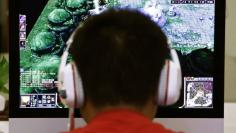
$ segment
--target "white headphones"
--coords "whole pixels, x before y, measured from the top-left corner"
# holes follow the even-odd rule
[[[74,32],[67,42],[67,47],[61,58],[61,63],[59,67],[58,79],[59,81],[59,87],[58,87],[61,100],[62,100],[63,104],[65,104],[69,107],[74,108],[79,108],[83,106],[84,100],[84,93],[82,81],[78,70],[76,65],[73,61],[67,64],[67,60],[69,52],[68,52],[71,44],[72,44],[75,32]],[[163,68],[160,75],[159,85],[157,88],[157,90],[158,88],[156,102],[157,100],[158,105],[165,106],[174,104],[179,99],[181,87],[182,85],[182,76],[180,64],[177,53],[174,49],[171,49],[170,55],[172,59],[167,59]]]

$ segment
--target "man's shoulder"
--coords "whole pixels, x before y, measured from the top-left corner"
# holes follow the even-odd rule
[[[161,133],[181,133],[179,132],[175,132],[170,129],[165,128],[164,126],[158,123],[151,123],[153,124],[145,125],[144,125],[143,129],[139,130],[138,133],[158,133],[156,132]]]

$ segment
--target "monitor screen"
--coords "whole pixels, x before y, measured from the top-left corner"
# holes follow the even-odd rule
[[[57,79],[58,69],[60,62],[60,58],[65,48],[67,40],[75,28],[88,17],[102,12],[110,8],[128,8],[138,10],[142,13],[149,15],[154,22],[161,28],[168,38],[168,42],[171,48],[176,50],[180,60],[182,71],[182,86],[180,98],[176,104],[168,107],[160,107],[165,109],[184,110],[194,110],[213,109],[216,105],[214,105],[216,97],[214,92],[215,88],[215,66],[214,62],[215,52],[215,0],[47,0],[38,0],[33,4],[27,4],[26,0],[20,0],[20,8],[18,16],[19,32],[19,67],[19,97],[20,101],[19,108],[32,108],[36,109],[47,108],[66,108],[61,102],[59,98],[57,89],[58,83]]]

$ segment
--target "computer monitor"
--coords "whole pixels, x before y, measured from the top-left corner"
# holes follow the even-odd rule
[[[223,118],[224,80],[224,11],[220,10],[222,0],[37,0],[33,2],[30,0],[19,0],[19,10],[13,13],[14,17],[11,22],[12,40],[11,44],[13,52],[11,58],[11,78],[10,82],[11,88],[10,96],[12,109],[11,116],[14,117],[66,117],[69,111],[62,104],[58,96],[57,85],[57,77],[60,58],[65,48],[67,39],[76,27],[90,16],[98,14],[110,8],[126,8],[133,9],[150,16],[155,23],[159,26],[167,36],[170,47],[176,50],[180,60],[182,71],[183,84],[179,101],[174,105],[166,107],[159,107],[157,117],[170,118],[188,118],[197,117],[206,118],[210,117],[215,118]]]

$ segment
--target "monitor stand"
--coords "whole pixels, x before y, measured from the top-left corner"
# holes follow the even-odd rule
[[[154,122],[158,122],[162,123],[165,127],[171,129],[175,131],[182,131],[186,133],[223,133],[224,131],[224,119],[222,118],[159,118],[154,120]],[[59,133],[65,131],[67,131],[67,125],[68,119],[64,118],[11,118],[9,119],[10,123],[10,133]],[[77,117],[76,121],[77,127],[85,126],[86,125],[83,119]]]

